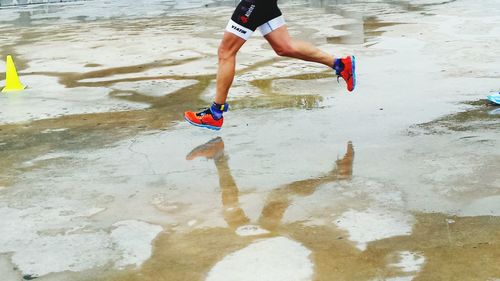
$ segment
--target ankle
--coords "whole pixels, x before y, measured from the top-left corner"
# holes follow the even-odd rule
[[[228,103],[220,104],[213,102],[210,108],[210,110],[214,119],[217,120],[222,118],[223,116],[223,112],[227,112],[229,108],[229,105],[227,104]]]
[[[345,66],[344,67],[344,63],[343,63],[341,58],[334,58],[333,68],[332,66],[332,68],[337,72],[335,73],[340,74],[343,70]]]

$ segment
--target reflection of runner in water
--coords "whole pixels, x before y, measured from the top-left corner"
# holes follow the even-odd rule
[[[336,166],[330,171],[320,177],[296,181],[273,190],[268,196],[259,218],[255,225],[250,224],[250,220],[240,206],[239,199],[239,191],[228,164],[228,159],[224,152],[224,141],[218,137],[192,150],[186,157],[189,161],[201,156],[209,159],[213,159],[217,169],[221,191],[224,218],[230,229],[239,235],[242,243],[249,244],[253,242],[263,241],[254,238],[280,238],[283,240],[271,240],[275,241],[289,241],[289,245],[303,245],[314,253],[320,260],[328,250],[324,253],[324,249],[317,249],[315,244],[310,244],[307,240],[311,238],[303,226],[297,226],[289,223],[283,224],[282,220],[286,211],[291,204],[294,197],[312,195],[320,185],[341,180],[348,180],[352,177],[354,152],[352,144],[348,142],[347,151],[343,158],[336,161]],[[314,268],[326,276],[331,274],[325,272],[320,261]],[[328,233],[328,239],[334,240],[339,234]],[[205,280],[219,280],[210,276]],[[318,235],[317,240],[323,239]]]
[[[185,112],[184,118],[193,125],[216,130],[220,129],[223,123],[223,113],[229,109],[226,101],[229,89],[232,83],[235,73],[236,54],[246,41],[257,28],[269,43],[278,55],[319,63],[334,69],[335,73],[346,81],[348,90],[353,91],[356,85],[355,64],[355,56],[348,56],[344,58],[336,58],[320,50],[309,43],[295,40],[290,37],[282,14],[277,5],[277,0],[242,0],[236,8],[228,24],[218,51],[219,62],[216,81],[216,95],[213,104],[208,108],[197,113],[191,111]]]
[[[343,158],[336,161],[335,169],[324,175],[316,178],[297,181],[286,185],[272,191],[262,212],[259,222],[262,226],[268,230],[274,230],[279,224],[286,210],[290,204],[289,197],[298,195],[303,196],[311,195],[321,185],[333,181],[351,179],[353,169],[352,169],[354,154],[352,143],[348,142],[347,151]],[[185,158],[191,160],[200,157],[205,157],[214,160],[219,176],[219,182],[222,193],[222,202],[225,209],[224,213],[224,217],[229,226],[234,229],[244,225],[250,221],[239,206],[238,197],[238,188],[231,174],[226,155],[224,153],[224,143],[221,137],[217,137],[208,142],[193,149]]]
[[[230,274],[221,276],[213,273],[228,273],[219,269],[235,256],[247,254],[249,249],[264,242],[288,241],[290,245],[299,244],[310,252],[307,262],[313,265],[313,278],[299,280],[329,281],[334,280],[474,280],[496,280],[500,274],[500,270],[497,265],[499,246],[491,241],[497,241],[500,228],[497,217],[487,216],[462,218],[453,216],[453,224],[447,223],[451,215],[435,213],[417,213],[411,235],[399,235],[371,241],[365,250],[358,249],[354,242],[346,238],[346,230],[338,227],[331,219],[338,218],[330,208],[327,213],[317,208],[306,208],[299,212],[311,217],[301,220],[284,218],[286,213],[300,198],[314,194],[322,185],[352,178],[354,152],[352,144],[348,142],[346,154],[335,162],[335,168],[319,176],[289,183],[270,191],[257,220],[252,221],[240,204],[240,191],[232,175],[222,139],[216,138],[192,150],[186,158],[190,160],[203,157],[215,161],[222,201],[222,215],[226,225],[220,224],[218,218],[202,226],[186,229],[174,224],[156,238],[152,257],[137,269],[120,271],[111,279],[95,279],[99,281],[109,280],[116,281],[174,281],[255,280],[292,281],[292,278],[272,278],[276,268],[262,267],[261,271],[267,279],[255,275],[239,279]],[[342,213],[346,208],[351,209],[351,201],[367,201],[361,207],[371,209],[370,196],[366,193],[348,189],[337,194],[345,200],[332,202],[332,207]],[[271,247],[263,249],[255,255],[247,256],[246,262],[252,258],[265,261],[260,264],[271,266],[276,264],[265,259],[273,256],[268,252],[276,252],[272,247],[277,244],[268,243]],[[179,222],[192,217],[184,217],[184,211],[175,209],[163,210],[173,216],[179,216]],[[248,264],[240,263],[232,268],[248,272]],[[284,250],[285,255],[295,260],[297,252]],[[318,199],[323,202],[329,202],[331,196]],[[384,222],[383,227],[394,227]],[[277,260],[291,264],[297,264],[284,260]],[[375,196],[386,197],[383,193]],[[358,231],[365,226],[359,225]],[[366,191],[372,193],[374,189]]]

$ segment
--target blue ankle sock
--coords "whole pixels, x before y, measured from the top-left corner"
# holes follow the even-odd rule
[[[223,112],[227,112],[229,108],[229,104],[225,103],[221,105],[214,102],[213,103],[210,108],[210,110],[214,119],[217,120],[222,118],[223,116]]]
[[[342,59],[336,58],[334,60],[333,68],[336,72],[337,75],[339,75],[342,70],[343,72],[344,66],[344,65],[341,60]]]

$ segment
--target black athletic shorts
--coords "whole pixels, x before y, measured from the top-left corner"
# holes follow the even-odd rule
[[[246,40],[248,40],[252,33],[258,28],[262,35],[264,36],[276,29],[284,25],[285,23],[283,16],[277,5],[277,0],[241,0],[241,1],[236,8],[225,30],[234,34]]]

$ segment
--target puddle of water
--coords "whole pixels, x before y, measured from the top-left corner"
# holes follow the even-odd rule
[[[470,280],[478,275],[481,281],[499,276],[500,272],[495,262],[500,249],[495,243],[500,226],[500,218],[488,216],[466,217],[449,216],[437,213],[415,213],[415,222],[410,233],[389,236],[368,242],[366,249],[361,251],[350,239],[347,232],[333,225],[311,225],[301,221],[291,222],[282,220],[286,211],[298,197],[308,197],[315,193],[322,185],[338,181],[348,181],[353,176],[354,150],[352,144],[348,142],[345,155],[337,161],[334,169],[320,177],[296,181],[271,191],[267,197],[257,225],[268,232],[258,232],[253,235],[238,235],[238,230],[247,225],[249,220],[240,204],[237,180],[232,175],[222,138],[217,138],[195,148],[186,157],[190,162],[202,157],[214,163],[218,173],[222,206],[221,212],[228,227],[209,227],[192,230],[171,232],[160,235],[155,241],[153,255],[140,269],[106,274],[98,280],[222,280],[231,274],[231,268],[254,267],[253,272],[268,272],[262,278],[274,276],[273,280],[296,280],[286,276],[292,269],[285,270],[283,274],[277,269],[284,268],[303,257],[297,247],[309,252],[307,262],[302,261],[301,266],[311,265],[300,272],[307,272],[313,268],[315,280],[362,280],[398,278],[413,276],[415,280],[452,277],[457,280]],[[281,245],[289,249],[286,256],[277,255],[269,248],[259,248],[258,245],[285,238],[288,242]],[[257,280],[251,273],[241,270],[241,280]],[[265,263],[260,265],[255,259],[262,259]]]

